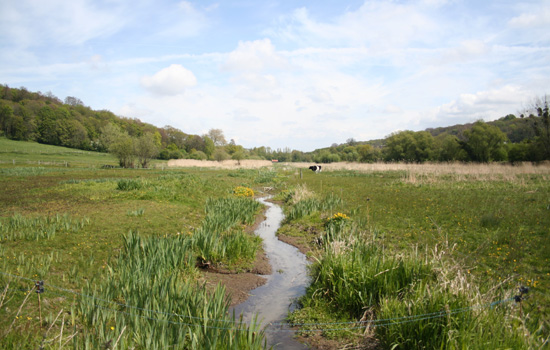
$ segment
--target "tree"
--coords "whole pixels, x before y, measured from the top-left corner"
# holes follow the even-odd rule
[[[99,140],[101,145],[100,148],[105,150],[109,150],[110,146],[116,141],[122,137],[126,134],[116,125],[111,123],[109,123],[104,126],[100,128],[100,136]]]
[[[123,133],[120,137],[111,144],[109,148],[109,152],[115,155],[119,159],[119,163],[121,167],[126,168],[134,168],[135,146],[136,146],[134,138],[130,137],[127,133]]]
[[[204,142],[204,153],[207,155],[208,159],[212,159],[211,158],[214,153],[214,152],[216,149],[214,142],[208,136],[204,136],[203,138]]]
[[[391,134],[387,139],[386,137],[386,146],[385,150],[386,154],[386,159],[390,161],[398,161],[423,162],[432,159],[435,152],[434,139],[432,135],[425,131],[418,132],[408,131],[404,131]]]
[[[49,106],[43,106],[38,113],[38,142],[46,144],[55,145],[60,145],[60,141],[59,136],[61,132],[60,128],[60,124],[57,119],[55,111]]]
[[[141,136],[136,140],[135,145],[135,153],[138,159],[138,161],[142,168],[147,168],[150,160],[158,155],[159,149],[155,142],[155,135],[148,133]]]
[[[357,146],[357,151],[359,155],[359,161],[362,162],[372,162],[375,160],[373,156],[373,147],[368,144],[364,144],[362,145]]]
[[[233,160],[236,160],[238,165],[241,165],[240,161],[245,157],[244,153],[242,149],[240,149],[238,150],[231,155],[233,156],[231,156]]]
[[[220,162],[224,160],[229,159],[229,155],[223,148],[220,148],[216,149],[213,155],[213,157],[216,161]]]
[[[440,143],[439,150],[439,161],[462,161],[467,160],[468,156],[462,147],[458,139],[455,135],[441,134],[437,138]]]
[[[540,100],[536,105],[536,109],[538,117],[534,123],[535,133],[537,137],[536,140],[536,144],[541,148],[544,161],[545,160],[550,160],[550,119],[548,101],[545,95],[544,101]]]
[[[66,140],[62,144],[69,147],[83,149],[90,149],[90,142],[86,128],[76,119],[66,121]]]
[[[81,100],[75,97],[69,96],[68,95],[65,99],[64,103],[71,106],[83,106],[84,104]]]
[[[466,140],[463,144],[466,151],[469,155],[471,160],[479,162],[501,161],[506,159],[507,155],[504,145],[506,140],[506,136],[498,127],[487,124],[480,120],[475,123],[470,130],[466,130],[464,133]]]
[[[191,135],[186,139],[185,144],[185,148],[188,153],[192,153],[193,150],[200,151],[204,154],[205,147],[205,143],[204,139],[197,135]]]
[[[207,136],[213,141],[215,146],[224,146],[228,143],[227,142],[224,135],[222,130],[220,129],[210,129],[206,135]]]

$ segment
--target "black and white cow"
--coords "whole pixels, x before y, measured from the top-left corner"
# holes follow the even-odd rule
[[[312,165],[314,166],[310,166],[309,169],[317,173],[320,172],[321,172],[322,168],[320,165]]]

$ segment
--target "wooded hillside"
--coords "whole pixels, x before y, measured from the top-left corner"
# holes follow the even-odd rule
[[[151,158],[170,159],[185,158],[222,160],[231,158],[238,161],[242,159],[276,159],[289,162],[309,162],[326,163],[342,161],[355,162],[394,161],[420,162],[429,161],[473,161],[477,162],[506,161],[514,162],[550,160],[550,121],[547,98],[536,100],[531,107],[519,116],[510,114],[492,122],[479,121],[475,123],[428,129],[424,131],[402,131],[391,134],[384,139],[360,142],[352,139],[343,144],[334,144],[329,147],[308,152],[286,149],[276,150],[263,146],[246,149],[232,141],[227,143],[221,129],[211,129],[209,133],[203,136],[188,134],[171,126],[158,127],[135,119],[118,116],[107,110],[96,111],[87,106],[78,98],[69,96],[63,101],[51,93],[31,92],[24,88],[11,88],[6,85],[0,85],[0,135],[15,140],[25,140],[80,149],[114,153],[119,158],[121,166],[130,167],[138,165],[146,167]]]

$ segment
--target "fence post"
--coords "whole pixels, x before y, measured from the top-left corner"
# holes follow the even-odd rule
[[[523,318],[522,301],[526,299],[526,298],[523,296],[529,292],[529,288],[524,286],[520,286],[522,287],[519,287],[519,295],[514,296],[514,300],[518,303],[519,303],[520,313],[520,317]]]
[[[40,295],[44,292],[43,281],[36,281],[35,284],[36,292],[38,295],[39,316],[40,321],[40,325],[42,326],[42,322],[41,305],[41,299]]]

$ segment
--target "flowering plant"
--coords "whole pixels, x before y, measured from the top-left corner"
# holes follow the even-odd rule
[[[254,195],[254,191],[250,188],[242,186],[238,186],[233,189],[233,194],[238,197],[253,197]]]

